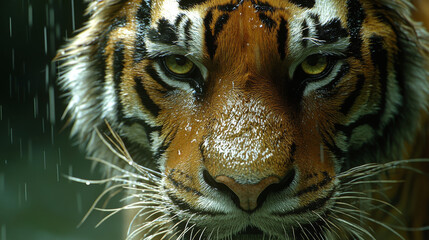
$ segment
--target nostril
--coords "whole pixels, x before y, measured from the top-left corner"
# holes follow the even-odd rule
[[[292,169],[289,173],[285,175],[285,176],[280,182],[269,185],[259,196],[257,200],[257,203],[259,207],[265,200],[270,193],[279,192],[288,188],[292,183],[295,178],[296,174],[296,173],[295,169]]]
[[[219,190],[219,191],[224,193],[228,195],[238,207],[239,205],[239,198],[229,187],[222,183],[217,182],[210,174],[207,170],[204,170],[203,173],[203,178],[206,183],[210,186]]]

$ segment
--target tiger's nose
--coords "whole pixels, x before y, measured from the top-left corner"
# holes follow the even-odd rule
[[[215,180],[219,183],[225,184],[228,188],[232,190],[239,200],[239,205],[243,210],[248,211],[253,211],[258,205],[258,198],[265,189],[272,184],[279,183],[280,179],[277,177],[272,176],[262,179],[259,183],[253,184],[242,184],[238,183],[232,178],[225,176],[218,176]]]
[[[218,189],[222,192],[229,192],[233,199],[240,208],[245,211],[250,212],[254,211],[258,206],[262,204],[266,197],[269,193],[278,191],[284,189],[288,187],[292,181],[294,173],[290,174],[283,178],[275,176],[271,176],[264,178],[257,183],[253,184],[244,184],[237,182],[234,178],[222,175],[217,177],[213,179],[206,170],[203,175],[205,180],[209,185],[214,187]]]

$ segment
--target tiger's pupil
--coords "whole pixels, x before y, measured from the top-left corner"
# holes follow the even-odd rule
[[[183,66],[184,66],[188,61],[190,61],[185,58],[181,56],[175,56],[175,60],[178,65]]]

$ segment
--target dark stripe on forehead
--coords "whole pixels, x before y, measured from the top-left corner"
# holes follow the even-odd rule
[[[158,20],[157,29],[153,28],[149,30],[148,35],[149,39],[153,42],[161,43],[166,44],[172,45],[177,43],[178,37],[178,36],[176,32],[176,27],[170,23],[167,19],[163,18],[162,18]]]
[[[276,25],[277,25],[275,21],[264,13],[259,13],[259,17],[261,21],[266,27],[270,29],[276,27]]]
[[[268,12],[266,11],[272,12],[276,9],[275,8],[267,3],[263,2],[256,2],[256,3],[252,1],[253,2],[253,6],[257,11],[264,12]]]
[[[226,24],[229,18],[229,15],[227,14],[222,14],[217,20],[215,24],[214,33],[214,38],[217,39],[218,34],[222,31],[224,24]]]
[[[185,14],[181,13],[176,17],[175,22],[174,24],[177,29],[180,25],[180,24],[185,16]]]
[[[241,4],[243,3],[243,0],[241,0],[236,4],[231,4],[233,3],[221,5],[217,6],[217,9],[221,11],[227,12],[231,12],[237,9],[240,5]]]
[[[213,15],[212,10],[210,10],[204,19],[205,33],[205,37],[206,47],[209,54],[210,58],[213,58],[217,47],[215,43],[215,39],[212,33],[210,26],[213,20]]]
[[[146,45],[144,39],[145,41],[145,34],[149,25],[150,21],[151,12],[150,7],[145,0],[143,0],[138,10],[137,9],[136,19],[137,23],[135,49],[133,56],[133,59],[135,63],[137,63],[141,61],[146,57],[147,53]]]
[[[287,21],[283,18],[282,17],[280,23],[279,28],[277,34],[278,54],[279,53],[281,59],[284,60],[286,55],[286,45],[288,34]]]
[[[302,31],[301,29],[302,33],[302,40],[301,42],[302,46],[306,48],[308,44],[309,38],[308,40],[309,36],[309,27],[306,20],[304,20],[301,25]]]
[[[351,39],[350,40],[349,51],[351,55],[359,59],[362,59],[362,55],[361,50],[362,44],[361,31],[363,22],[366,16],[366,14],[359,0],[347,0],[347,25]]]
[[[326,23],[322,25],[320,24],[319,19],[318,17],[317,20],[316,27],[317,39],[320,40],[324,41],[324,43],[333,43],[339,40],[340,39],[348,36],[348,34],[347,30],[342,27],[340,19],[336,18],[333,19]]]
[[[191,20],[188,19],[186,23],[185,22],[184,30],[186,41],[185,40],[185,45],[188,50],[190,49],[190,43],[192,40],[192,35],[190,31],[192,24]]]
[[[121,85],[124,67],[125,54],[124,53],[125,45],[121,42],[117,42],[114,47],[113,60],[113,80],[115,92],[117,113],[119,117],[119,119],[123,119],[124,114],[123,113],[123,108],[120,96],[121,96]]]
[[[307,8],[313,8],[315,4],[315,0],[290,0],[288,1],[300,7]]]
[[[159,106],[155,104],[151,98],[149,96],[143,84],[143,80],[142,77],[140,77],[136,76],[135,78],[134,76],[135,85],[135,89],[139,96],[143,106],[144,106],[144,108],[148,110],[155,119],[158,115],[160,110]]]
[[[196,5],[202,4],[206,2],[208,0],[177,0],[177,1],[179,4],[179,8],[184,10],[194,7]]]

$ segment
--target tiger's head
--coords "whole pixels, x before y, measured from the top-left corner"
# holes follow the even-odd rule
[[[425,107],[428,88],[424,57],[427,51],[423,30],[410,19],[410,2],[403,0],[117,0],[93,0],[89,8],[90,20],[86,26],[60,54],[64,71],[61,85],[69,94],[68,110],[74,122],[72,131],[93,156],[111,161],[127,170],[94,133],[96,128],[106,132],[105,121],[121,136],[135,163],[160,172],[157,190],[151,195],[138,188],[131,190],[130,196],[143,197],[147,208],[159,210],[148,218],[153,223],[145,224],[138,212],[135,220],[136,238],[153,239],[169,236],[174,238],[199,237],[206,239],[260,239],[264,236],[281,239],[300,238],[329,239],[351,235],[357,238],[372,236],[368,231],[342,220],[337,207],[342,197],[347,198],[341,179],[349,169],[370,162],[384,162],[402,158],[405,143],[415,135],[421,111]]]

